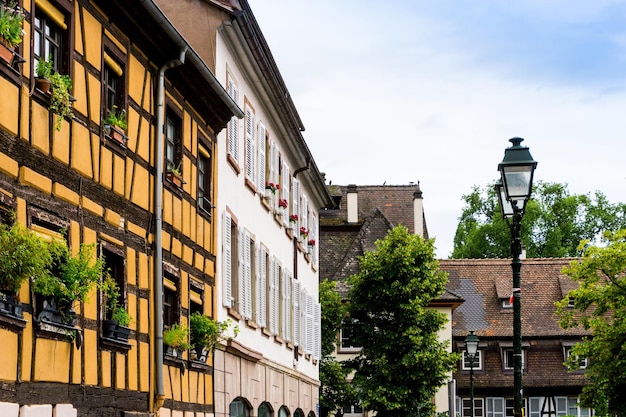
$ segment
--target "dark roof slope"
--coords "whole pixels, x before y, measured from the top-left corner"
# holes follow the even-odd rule
[[[510,259],[473,259],[459,260],[447,259],[440,261],[440,268],[450,274],[447,289],[465,300],[463,304],[455,310],[453,317],[453,336],[459,337],[468,335],[469,330],[474,330],[479,337],[513,337],[513,320],[512,309],[502,308],[502,301],[508,299],[512,292],[512,272]],[[590,334],[581,328],[563,330],[559,325],[554,303],[562,298],[572,286],[571,280],[560,272],[562,268],[575,259],[569,258],[552,258],[550,259],[526,259],[522,261],[521,277],[522,313],[522,334],[526,337],[542,338],[549,337],[572,337]]]

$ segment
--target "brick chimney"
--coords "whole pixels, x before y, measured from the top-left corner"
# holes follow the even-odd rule
[[[413,195],[414,217],[414,234],[424,237],[424,219],[423,202],[422,193],[420,187],[419,180],[417,184],[417,189]]]
[[[348,223],[358,223],[358,197],[357,186],[354,184],[349,184],[347,190],[347,219]]]

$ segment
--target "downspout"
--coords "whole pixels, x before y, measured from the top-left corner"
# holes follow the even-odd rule
[[[154,267],[154,275],[155,279],[154,286],[155,324],[155,361],[156,365],[155,374],[155,398],[154,411],[158,410],[164,403],[163,372],[163,275],[162,271],[163,253],[162,249],[163,205],[163,174],[164,156],[163,152],[164,134],[164,122],[165,70],[184,64],[187,48],[182,48],[179,57],[164,64],[158,71],[156,90],[157,101],[156,108],[155,178],[154,203],[155,210]]]

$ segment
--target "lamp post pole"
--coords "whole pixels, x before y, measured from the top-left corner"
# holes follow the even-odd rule
[[[471,412],[471,417],[475,416],[474,386],[474,361],[477,356],[479,339],[474,333],[474,331],[470,331],[470,333],[465,339],[465,344],[466,352],[467,356],[470,361],[470,390]]]
[[[503,161],[499,164],[498,169],[501,173],[501,183],[496,185],[496,193],[499,200],[502,215],[509,227],[511,234],[511,245],[513,285],[513,343],[514,365],[514,417],[522,417],[523,400],[522,367],[522,332],[521,309],[521,262],[520,255],[522,251],[521,236],[521,221],[524,214],[526,204],[531,195],[533,175],[538,162],[533,160],[528,147],[521,146],[522,138],[513,138],[509,140],[514,145],[506,149]]]

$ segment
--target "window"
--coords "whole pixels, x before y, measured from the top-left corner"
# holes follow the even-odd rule
[[[474,412],[473,416],[472,415],[471,402],[471,398],[463,398],[462,401],[461,416],[464,417],[484,417],[484,398],[474,398]]]
[[[181,118],[172,111],[171,110],[167,112],[166,120],[165,135],[166,148],[165,157],[165,163],[167,171],[177,171],[180,175],[182,172],[182,149],[181,126]]]
[[[63,74],[70,74],[70,60],[68,24],[71,20],[69,15],[72,10],[72,4],[66,0],[53,2],[51,1],[37,2],[33,22],[33,44],[35,60],[41,59],[45,60],[50,56],[53,64],[52,69]]]
[[[254,110],[246,101],[245,112],[245,177],[252,189],[256,187],[256,174],[257,176],[256,159],[257,158],[256,149],[255,116]]]
[[[361,405],[359,404],[345,404],[342,406],[342,410],[344,417],[348,417],[356,415],[363,415],[363,409]]]
[[[576,357],[573,359],[578,363],[579,369],[586,369],[588,362],[587,358],[581,358],[583,359]],[[566,348],[565,346],[565,359],[566,361],[570,358],[571,354],[572,347],[571,346],[567,346]]]
[[[178,287],[178,279],[172,273],[165,273],[163,280],[163,321],[164,327],[168,328],[178,322],[179,316]]]
[[[502,301],[502,308],[505,309],[512,309],[513,307],[512,299],[510,298],[504,298],[500,301]]]
[[[250,415],[249,409],[245,403],[240,399],[235,399],[230,403],[229,410],[229,417],[249,417]]]
[[[479,350],[477,350],[476,354],[473,359],[473,370],[482,369],[482,352]],[[470,370],[472,367],[471,360],[467,353],[467,351],[463,351],[462,371],[463,370]]]
[[[355,331],[360,322],[350,318],[345,318],[342,322],[340,330],[340,351],[358,351],[363,347],[355,341]]]
[[[258,417],[272,417],[273,414],[270,405],[265,402],[258,406],[258,414],[257,412]]]
[[[103,118],[106,118],[109,113],[117,114],[126,109],[125,60],[125,54],[119,50],[112,41],[106,37],[102,40],[105,47],[103,54],[102,89],[103,87],[102,96]]]
[[[239,120],[233,115],[227,126],[227,156],[228,160],[238,173],[239,171]],[[235,82],[228,73],[227,82],[227,93],[235,103],[238,103],[239,90]]]
[[[203,306],[204,302],[204,293],[203,284],[193,279],[189,279],[189,315],[196,313],[204,314],[204,310]]]
[[[103,243],[102,253],[105,269],[117,285],[119,289],[118,300],[118,305],[124,307],[126,306],[125,275],[124,256],[123,258],[121,249],[114,249]],[[111,319],[112,311],[106,310],[106,319]]]
[[[512,349],[505,349],[502,351],[504,368],[506,370],[514,370],[514,350]],[[525,352],[526,351],[522,350],[522,369],[525,369]]]
[[[212,185],[212,162],[210,148],[207,146],[200,145],[199,147],[197,163],[198,187],[198,205],[201,209],[210,214],[213,207],[212,202],[212,194],[213,190]]]

